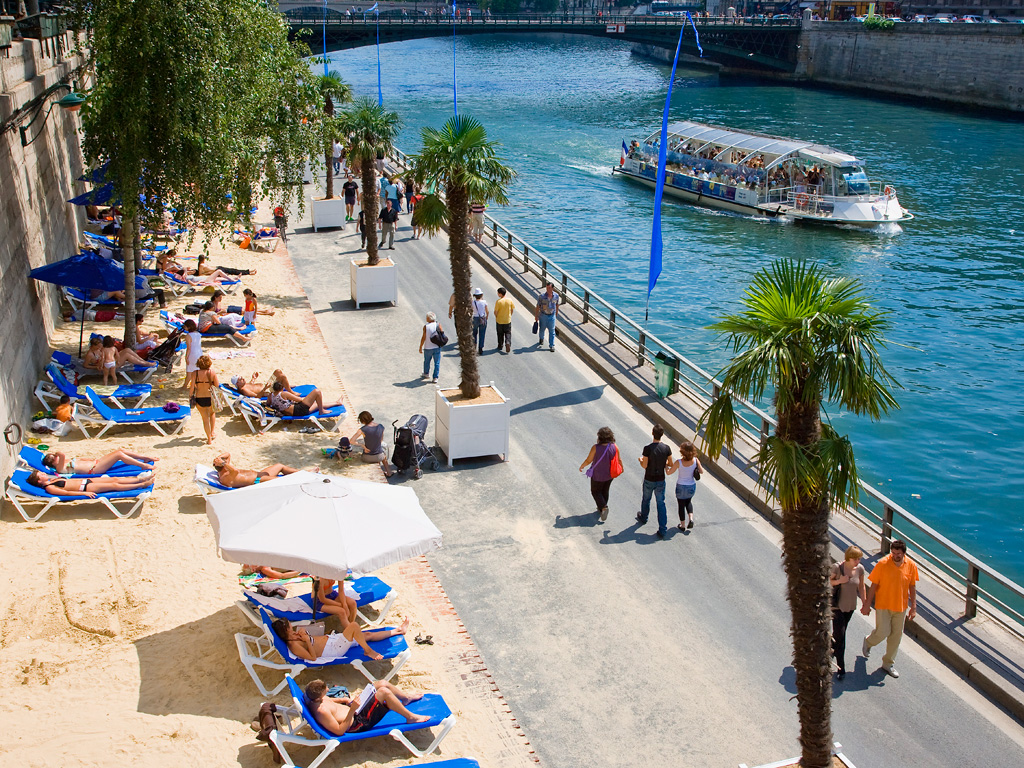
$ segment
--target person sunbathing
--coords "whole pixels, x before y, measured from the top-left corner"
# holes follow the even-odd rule
[[[388,712],[392,711],[406,719],[410,723],[420,723],[430,721],[430,716],[413,714],[405,705],[422,698],[422,694],[416,695],[406,694],[389,682],[379,681],[372,683],[375,689],[374,699],[359,707],[359,697],[347,697],[334,698],[326,696],[327,686],[322,680],[313,680],[305,688],[306,704],[317,723],[326,731],[337,736],[365,731],[378,724]]]
[[[116,370],[128,364],[154,368],[158,366],[158,362],[150,362],[142,358],[132,349],[125,347],[120,350],[116,349],[114,337],[107,335],[102,339],[101,361],[104,386],[108,383],[108,376],[112,384],[117,384]]]
[[[237,282],[237,276],[242,275],[256,275],[256,269],[248,270],[234,269],[229,271],[224,268],[219,266],[211,268],[205,264],[206,257],[200,256],[197,261],[197,266],[193,273],[196,276],[215,278],[230,282]]]
[[[270,386],[269,384],[260,387],[258,383],[259,373],[254,371],[247,381],[243,375],[235,375],[231,377],[230,382],[231,387],[241,394],[245,396],[259,399],[267,392]]]
[[[305,629],[294,629],[286,619],[278,619],[272,622],[272,628],[279,638],[286,643],[291,654],[307,661],[330,660],[341,659],[354,645],[359,645],[367,657],[376,661],[383,660],[383,656],[372,649],[367,643],[405,634],[411,621],[407,618],[399,628],[363,632],[356,622],[342,622],[344,628],[342,632],[328,635],[309,635]]]
[[[286,475],[301,471],[279,463],[271,465],[259,471],[239,469],[234,467],[230,464],[230,453],[223,453],[214,459],[213,466],[217,472],[219,484],[232,488],[240,488],[252,486],[281,475]]]
[[[154,470],[157,458],[143,455],[122,449],[107,454],[97,459],[72,458],[68,459],[66,454],[58,451],[47,453],[42,460],[43,465],[51,469],[57,474],[89,474],[102,475],[119,462],[145,470]]]
[[[150,473],[144,473],[136,477],[110,477],[77,479],[48,475],[38,471],[33,471],[28,478],[29,483],[44,490],[49,494],[55,496],[96,498],[98,494],[136,490],[151,486],[153,481]]]
[[[282,570],[267,566],[251,565],[243,565],[241,576],[260,575],[268,579],[280,580],[296,578],[302,576],[302,572],[291,570]]]
[[[319,389],[314,388],[311,392],[302,397],[293,392],[285,391],[283,381],[277,380],[273,385],[268,400],[269,405],[279,413],[286,416],[303,417],[315,412],[322,411],[342,404],[341,400],[329,403],[324,403],[322,394]]]
[[[357,616],[357,604],[355,600],[344,592],[344,582],[335,589],[336,582],[331,579],[313,578],[313,607],[314,617],[320,612],[338,616],[343,625],[355,621]]]

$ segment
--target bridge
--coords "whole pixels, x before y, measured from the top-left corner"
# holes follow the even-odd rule
[[[381,44],[422,38],[477,34],[533,34],[556,33],[586,35],[655,46],[674,51],[684,19],[676,17],[610,16],[575,16],[571,14],[499,16],[452,19],[446,16],[400,15],[376,18],[372,15],[349,17],[329,10],[326,23],[327,52],[350,49],[375,44],[378,33]],[[802,23],[795,19],[700,18],[695,20],[706,60],[726,66],[774,72],[791,72],[795,70],[797,42]],[[286,15],[292,37],[312,33],[306,39],[314,50],[319,50],[325,22],[322,8],[308,7],[288,11]],[[681,53],[698,56],[694,32],[689,29],[684,32]]]

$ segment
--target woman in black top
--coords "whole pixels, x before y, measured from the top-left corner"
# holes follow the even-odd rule
[[[360,459],[365,463],[379,463],[386,477],[390,477],[392,473],[390,467],[387,456],[387,445],[383,442],[384,426],[375,422],[372,415],[367,411],[363,411],[357,417],[362,426],[353,434],[350,440],[353,445],[362,445],[364,449]]]

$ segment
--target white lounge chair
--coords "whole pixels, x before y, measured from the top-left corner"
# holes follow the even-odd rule
[[[298,422],[306,421],[315,424],[321,431],[338,431],[347,411],[344,405],[338,405],[328,409],[315,411],[304,416],[285,416],[269,410],[259,401],[253,398],[244,397],[236,399],[235,406],[243,417],[253,434],[262,434],[267,432],[279,423]],[[333,429],[329,430],[321,423],[321,419],[334,419],[335,423]]]
[[[121,425],[150,425],[165,437],[179,433],[192,413],[187,405],[180,406],[178,412],[167,412],[161,407],[134,409],[114,409],[106,405],[89,386],[85,390],[89,404],[75,403],[72,412],[72,418],[87,438],[100,437],[113,427]],[[89,433],[87,425],[102,427],[94,436]],[[163,425],[176,425],[171,431],[165,430]]]
[[[47,493],[44,489],[34,485],[28,481],[30,470],[16,469],[9,482],[4,495],[27,522],[36,522],[48,511],[56,505],[83,503],[101,504],[119,519],[126,519],[132,516],[150,496],[153,490],[152,484],[142,489],[99,494],[94,498],[57,496]],[[25,503],[43,503],[42,509],[32,515],[25,507]],[[130,507],[126,510],[117,509],[115,502],[130,502]]]

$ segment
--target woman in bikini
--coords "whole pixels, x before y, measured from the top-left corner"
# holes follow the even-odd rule
[[[111,469],[115,464],[119,462],[145,470],[154,470],[157,458],[143,455],[122,449],[105,455],[97,459],[74,458],[68,459],[65,453],[59,452],[52,452],[45,455],[42,461],[43,465],[53,470],[55,474],[102,475]]]
[[[314,617],[320,613],[325,613],[338,616],[342,624],[356,622],[357,610],[357,605],[355,600],[345,593],[343,583],[335,591],[335,581],[330,579],[313,578],[313,609]]]
[[[318,411],[323,411],[342,404],[341,400],[328,403],[324,403],[322,394],[319,389],[314,389],[303,397],[286,390],[284,382],[278,380],[273,383],[272,391],[268,399],[269,405],[275,410],[285,416],[303,417]]]
[[[193,382],[193,396],[195,400],[195,404],[200,413],[207,439],[207,445],[212,444],[215,425],[215,412],[213,406],[213,387],[218,386],[219,382],[216,374],[212,369],[212,359],[207,355],[202,355],[197,362],[198,369]]]
[[[405,635],[411,621],[407,618],[399,628],[365,632],[354,622],[348,622],[341,633],[333,633],[329,635],[310,635],[302,628],[295,630],[286,619],[277,619],[272,624],[273,631],[287,644],[289,650],[294,656],[309,661],[341,659],[354,645],[359,645],[369,659],[379,661],[384,657],[369,647],[368,642],[386,639],[394,636]]]
[[[98,494],[120,492],[141,489],[152,485],[153,481],[150,475],[123,478],[115,477],[89,478],[76,479],[47,475],[38,471],[33,471],[28,479],[31,484],[44,490],[49,494],[55,496],[96,498]]]

